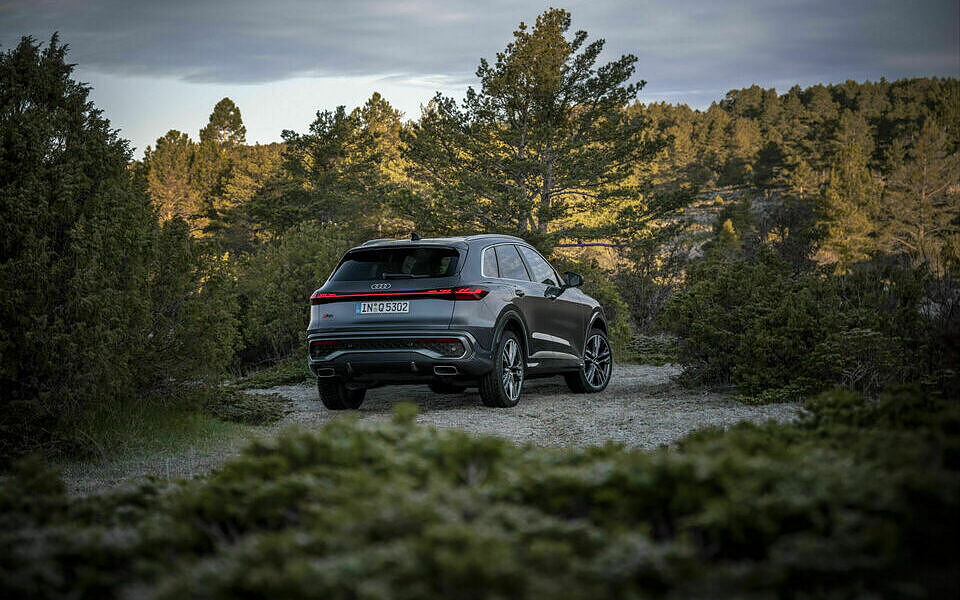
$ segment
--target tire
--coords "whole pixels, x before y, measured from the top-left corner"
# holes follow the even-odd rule
[[[365,398],[366,389],[349,389],[344,383],[334,380],[330,380],[318,379],[318,386],[319,396],[321,401],[328,410],[342,410],[355,409],[359,408]]]
[[[590,329],[585,346],[582,367],[575,372],[565,373],[564,377],[570,390],[575,393],[598,393],[607,387],[612,373],[613,363],[612,353],[606,333],[599,329]]]
[[[448,382],[438,381],[428,383],[430,390],[438,394],[456,394],[464,392],[466,390],[466,386],[456,385]]]
[[[502,335],[495,354],[493,370],[480,379],[479,386],[481,401],[485,406],[503,408],[515,406],[518,402],[522,387],[525,371],[525,358],[522,345],[516,335],[509,331],[505,331]]]

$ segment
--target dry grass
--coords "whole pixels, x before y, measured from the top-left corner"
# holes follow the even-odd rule
[[[257,436],[257,428],[242,424],[226,422],[195,408],[176,404],[164,406],[152,402],[90,416],[83,432],[89,454],[82,458],[67,458],[57,462],[71,493],[81,495],[112,487],[122,482],[138,480],[150,476],[181,478],[208,471],[239,452],[249,440]]]

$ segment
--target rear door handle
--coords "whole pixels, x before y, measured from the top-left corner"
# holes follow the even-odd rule
[[[521,289],[517,288],[515,291],[516,296],[521,297],[525,295],[525,291]]]

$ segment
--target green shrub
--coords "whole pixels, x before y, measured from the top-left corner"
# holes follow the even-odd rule
[[[735,399],[745,404],[762,405],[798,401],[803,400],[806,396],[807,388],[796,384],[792,384],[780,388],[772,389],[766,389],[757,393],[751,394],[738,394]]]
[[[641,364],[663,365],[676,362],[678,358],[679,348],[679,340],[676,336],[664,335],[638,335],[633,337],[627,345],[628,354]]]
[[[240,266],[238,283],[241,309],[241,328],[244,345],[242,357],[244,364],[256,364],[279,361],[296,348],[305,348],[305,333],[309,320],[309,296],[323,284],[343,254],[351,245],[341,230],[334,226],[315,223],[308,223],[293,228],[284,234],[280,240],[264,247],[255,254],[246,258]]]
[[[135,392],[140,365],[136,359],[150,315],[147,286],[156,223],[148,199],[129,174],[130,149],[89,101],[89,87],[70,79],[73,67],[65,61],[66,50],[55,35],[44,49],[31,38],[24,38],[16,48],[0,53],[0,197],[0,390],[0,464],[26,452],[47,451],[76,443],[74,428],[85,413]]]
[[[149,294],[151,318],[145,343],[139,348],[140,380],[141,388],[152,389],[204,377],[216,379],[225,372],[239,346],[238,304],[232,274],[225,258],[211,254],[190,237],[187,224],[181,219],[176,218],[165,223],[158,233],[149,281]]]
[[[312,382],[315,378],[307,365],[306,359],[301,353],[295,352],[275,365],[262,371],[241,378],[229,384],[236,389],[261,389],[284,385],[292,385]]]
[[[860,391],[875,395],[892,382],[905,380],[903,371],[906,367],[903,360],[904,350],[898,340],[873,330],[856,328],[827,334],[826,339],[816,345],[808,358],[812,372],[820,374],[823,379],[837,383],[849,389]]]
[[[416,426],[406,406],[392,422],[369,426],[338,418],[316,433],[290,431],[274,439],[258,441],[207,479],[162,486],[155,483],[96,497],[67,499],[58,480],[38,464],[22,465],[0,485],[0,541],[9,551],[0,556],[0,591],[8,597],[112,597],[136,594],[163,598],[278,597],[424,598],[435,597],[759,597],[946,596],[960,587],[951,549],[960,529],[955,515],[960,506],[957,407],[913,388],[884,393],[877,401],[844,391],[827,393],[808,403],[809,415],[794,424],[744,424],[695,432],[674,449],[626,450],[616,445],[573,449],[521,447],[502,440]]]
[[[224,421],[252,425],[267,425],[275,423],[282,419],[289,411],[289,400],[279,394],[248,393],[243,391],[220,388],[211,397],[204,408],[210,414]]]
[[[737,366],[745,363],[740,352],[753,350],[750,343],[757,335],[769,334],[766,345],[774,344],[789,351],[796,348],[796,341],[782,337],[783,331],[764,331],[757,325],[762,318],[777,309],[792,310],[798,307],[791,299],[801,287],[785,273],[785,268],[774,255],[766,253],[756,263],[745,260],[704,260],[691,269],[688,284],[676,293],[664,311],[664,324],[681,338],[679,358],[686,369],[685,378],[692,383],[714,383],[725,384],[735,382],[734,372]],[[793,318],[791,324],[794,328],[810,324],[811,319]],[[787,378],[782,372],[771,374],[776,381]],[[758,349],[756,354],[763,358],[768,356],[765,350]]]
[[[664,324],[681,337],[679,360],[685,368],[683,379],[691,383],[734,384],[745,399],[762,402],[811,395],[837,384],[874,395],[889,384],[918,378],[932,344],[932,326],[923,320],[921,308],[923,297],[922,275],[911,269],[881,264],[862,264],[843,277],[816,273],[797,273],[768,249],[761,247],[755,259],[712,256],[692,268],[687,285],[673,297],[665,312]]]

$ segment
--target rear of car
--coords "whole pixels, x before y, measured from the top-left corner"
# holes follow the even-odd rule
[[[469,250],[468,244],[453,241],[443,242],[392,241],[388,243],[369,243],[348,252],[328,280],[311,298],[311,317],[308,333],[310,366],[319,379],[344,380],[363,386],[387,383],[429,382],[441,378],[451,382],[471,378],[490,367],[489,356],[484,357],[471,331],[450,329],[457,303],[481,303],[489,290],[461,284],[461,275]]]
[[[330,410],[359,408],[368,388],[385,384],[426,383],[437,393],[456,393],[475,386],[484,405],[503,408],[516,405],[526,377],[562,375],[573,392],[602,392],[609,380],[612,361],[600,304],[577,289],[584,280],[574,272],[560,276],[534,248],[517,237],[488,234],[462,238],[374,240],[349,251],[323,286],[312,295],[308,338],[310,367],[318,378],[319,397]]]

